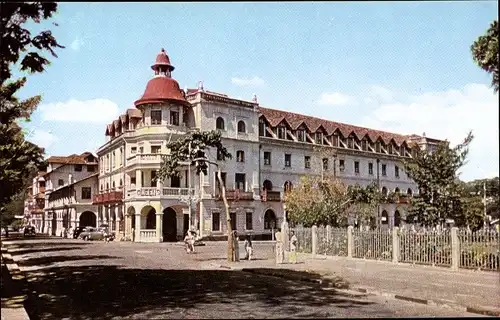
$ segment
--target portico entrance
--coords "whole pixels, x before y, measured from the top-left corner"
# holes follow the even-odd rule
[[[177,216],[176,212],[173,208],[169,207],[163,210],[163,221],[162,225],[163,235],[163,241],[166,242],[173,242],[177,241]]]

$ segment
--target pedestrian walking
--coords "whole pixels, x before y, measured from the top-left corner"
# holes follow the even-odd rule
[[[298,263],[297,262],[296,250],[298,242],[298,240],[296,236],[295,235],[294,231],[291,231],[290,246],[290,262],[294,264]]]
[[[244,244],[246,253],[245,260],[251,260],[253,256],[253,248],[251,239],[250,235],[247,235]]]

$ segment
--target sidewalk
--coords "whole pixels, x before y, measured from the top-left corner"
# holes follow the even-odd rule
[[[19,275],[15,268],[15,264],[7,259],[3,258],[4,250],[2,250],[1,273],[1,319],[4,320],[29,320],[29,317],[24,307],[25,296],[22,292],[21,286],[19,282]]]
[[[366,289],[366,292],[375,292],[381,294],[389,294],[403,296],[398,298],[412,297],[416,300],[429,300],[433,303],[442,305],[468,307],[474,312],[485,309],[500,315],[500,274],[496,272],[484,272],[463,270],[454,272],[443,268],[418,266],[414,266],[406,264],[395,264],[388,262],[358,259],[350,259],[343,257],[317,257],[313,259],[311,255],[305,254],[298,254],[299,263],[295,265],[287,264],[276,266],[272,260],[254,261],[244,261],[230,266],[234,268],[283,268],[301,271],[312,271],[327,275],[328,274],[339,276],[347,280],[352,289]],[[227,263],[222,264],[227,267]]]

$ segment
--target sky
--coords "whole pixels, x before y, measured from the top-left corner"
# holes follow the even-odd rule
[[[196,88],[198,81],[203,81],[205,90],[220,92],[239,99],[251,100],[255,93],[261,106],[306,114],[340,122],[403,134],[421,134],[459,144],[471,129],[475,137],[471,145],[467,164],[462,169],[461,178],[467,181],[478,178],[499,176],[499,101],[490,86],[492,77],[473,63],[470,47],[476,38],[485,33],[492,21],[497,18],[498,1],[430,2],[361,2],[165,3],[60,3],[58,13],[49,21],[29,26],[32,33],[50,28],[57,39],[66,48],[57,50],[58,58],[50,58],[52,63],[43,74],[29,75],[27,84],[18,94],[22,98],[42,94],[42,101],[29,123],[23,124],[29,134],[28,139],[46,148],[47,155],[66,155],[88,151],[95,152],[105,141],[105,125],[115,119],[141,97],[153,72],[150,67],[161,48],[165,48],[175,69],[172,74],[182,88]]]

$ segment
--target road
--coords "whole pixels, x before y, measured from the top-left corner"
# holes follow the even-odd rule
[[[26,276],[30,293],[26,309],[32,319],[97,319],[222,318],[280,318],[353,317],[478,316],[453,310],[372,296],[352,297],[312,284],[256,275],[240,271],[232,271],[218,268],[225,259],[225,243],[209,243],[203,247],[196,247],[197,253],[190,255],[186,254],[182,246],[175,244],[145,244],[126,242],[87,242],[75,240],[53,238],[38,240],[21,240],[4,243]],[[257,263],[272,257],[272,248],[268,245],[255,244]]]

